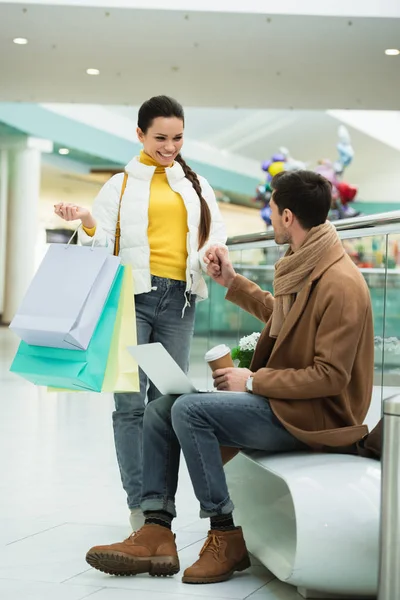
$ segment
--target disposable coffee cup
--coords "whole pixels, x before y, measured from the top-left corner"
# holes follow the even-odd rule
[[[231,357],[231,352],[229,347],[225,344],[221,344],[211,349],[206,353],[204,358],[209,365],[212,371],[223,368],[234,367],[233,361]]]

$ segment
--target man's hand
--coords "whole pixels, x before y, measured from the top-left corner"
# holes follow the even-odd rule
[[[229,258],[229,252],[227,248],[223,246],[213,245],[207,251],[203,259],[207,267],[207,273],[216,282],[225,287],[229,288],[233,281],[236,275],[236,273]]]
[[[236,368],[228,367],[230,368],[218,369],[213,372],[214,386],[220,391],[227,391],[246,392],[246,382],[249,377],[255,375],[248,368]]]

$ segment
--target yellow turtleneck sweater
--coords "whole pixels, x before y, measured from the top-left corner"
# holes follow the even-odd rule
[[[164,167],[160,165],[148,155],[142,151],[140,155],[140,162],[146,165],[156,167],[150,186],[150,194],[148,214],[148,237],[150,249],[150,271],[152,275],[177,280],[186,281],[187,248],[186,241],[188,229],[187,224],[187,211],[182,197],[170,188]],[[83,228],[88,235],[93,236],[96,228],[89,229]]]

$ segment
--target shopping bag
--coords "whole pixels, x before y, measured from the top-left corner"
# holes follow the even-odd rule
[[[132,268],[129,266],[124,266],[124,276],[119,303],[115,326],[108,359],[107,366],[102,389],[103,392],[138,392],[140,388],[139,383],[138,365],[134,360],[128,350],[128,346],[137,345],[136,316],[134,302],[134,290]]]
[[[69,349],[87,349],[102,312],[120,264],[120,257],[110,255],[108,249],[58,244],[52,244],[49,248],[31,283],[10,327],[23,341],[30,345]]]
[[[124,272],[122,267],[120,266],[102,313],[87,350],[72,350],[30,345],[22,340],[10,370],[37,385],[74,390],[101,392],[105,373],[117,314]]]
[[[101,392],[138,392],[140,388],[139,381],[138,366],[127,349],[128,346],[137,345],[136,319],[134,303],[134,291],[132,270],[130,266],[123,267],[124,273],[116,320],[109,353],[106,370]],[[71,390],[49,387],[48,392],[66,392]]]

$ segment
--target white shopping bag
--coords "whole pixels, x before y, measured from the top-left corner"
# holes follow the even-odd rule
[[[70,349],[79,349],[86,350],[99,320],[120,263],[120,258],[109,254],[108,249],[58,244],[52,244],[49,248],[31,283],[19,309],[9,326],[22,340],[31,345]]]

